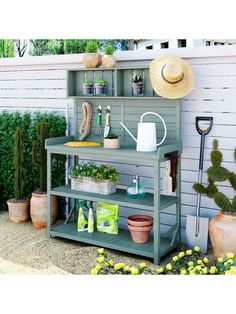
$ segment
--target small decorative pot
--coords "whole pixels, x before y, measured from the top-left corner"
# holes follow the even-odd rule
[[[9,213],[9,218],[10,222],[19,223],[24,223],[28,221],[29,217],[29,200],[19,200],[11,199],[7,201]]]
[[[104,138],[104,142],[103,147],[107,149],[119,149],[120,147],[120,138],[111,139],[107,138]]]
[[[222,257],[228,253],[234,253],[236,256],[236,216],[231,215],[227,215],[222,212],[221,212],[215,216],[210,220],[209,225],[209,233],[214,254],[216,258]]]
[[[83,82],[83,95],[93,95],[93,85],[84,84]]]
[[[113,55],[103,55],[102,58],[102,67],[112,68],[115,67],[115,66],[117,62],[117,60],[115,56]]]
[[[132,86],[133,96],[143,96],[143,88],[144,90],[143,86],[143,83],[132,83]]]
[[[95,86],[96,95],[100,96],[98,95],[101,95],[102,96],[106,94],[106,85],[101,85],[96,83]]]
[[[153,217],[146,215],[132,215],[127,218],[128,220],[128,224],[131,226],[145,227],[148,226],[153,225]]]
[[[87,68],[95,68],[99,67],[102,63],[102,59],[100,54],[98,53],[85,53],[82,61],[83,65]]]
[[[128,224],[128,228],[131,234],[132,241],[136,243],[144,243],[148,242],[151,229],[152,229],[153,225],[145,226],[144,227],[140,226],[133,226]]]

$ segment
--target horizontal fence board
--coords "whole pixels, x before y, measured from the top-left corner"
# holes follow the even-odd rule
[[[41,80],[48,79],[65,79],[67,71],[59,69],[55,70],[27,70],[17,71],[17,67],[16,66],[16,70],[8,71],[0,71],[0,81],[3,80],[26,80],[26,79],[30,80],[34,80],[43,79]]]
[[[42,89],[61,88],[65,89],[67,85],[67,83],[65,79],[51,79],[53,80],[47,79],[43,79],[45,80],[11,80],[1,81],[0,79],[0,90],[3,89]]]
[[[65,98],[66,96],[66,90],[64,89],[29,89],[21,90],[23,89],[15,90],[8,90],[0,89],[0,97],[3,98]]]

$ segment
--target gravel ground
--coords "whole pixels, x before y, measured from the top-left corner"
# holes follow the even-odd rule
[[[24,224],[16,224],[8,222],[8,212],[0,212],[0,274],[24,273],[26,274],[30,273],[63,274],[90,274],[91,269],[96,265],[96,259],[97,247],[59,238],[47,238],[45,229],[34,229],[30,221]],[[114,262],[123,262],[131,266],[137,265],[143,260],[149,267],[155,267],[153,263],[149,260],[123,253],[107,249],[106,251]],[[175,252],[163,259],[161,264],[166,263]]]

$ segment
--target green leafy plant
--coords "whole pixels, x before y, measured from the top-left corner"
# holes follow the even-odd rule
[[[87,42],[85,50],[86,53],[97,53],[98,51],[98,45],[97,41],[91,40]]]
[[[96,84],[101,86],[105,86],[106,85],[106,81],[102,79],[96,79]]]
[[[133,83],[139,84],[143,83],[144,79],[144,72],[141,70],[133,70],[129,78],[131,79],[129,80]]]
[[[70,178],[89,177],[99,181],[105,180],[109,180],[113,182],[117,182],[119,175],[117,171],[114,167],[102,164],[98,167],[94,162],[90,162],[86,163],[85,162],[81,162],[76,166],[71,167],[69,170],[68,174]]]
[[[218,182],[229,181],[234,191],[236,191],[236,173],[230,171],[221,165],[223,159],[223,155],[218,149],[218,141],[215,139],[213,142],[213,150],[210,155],[212,164],[212,166],[207,169],[208,179],[208,185],[206,188],[203,184],[195,183],[193,186],[194,190],[198,193],[208,196],[209,198],[213,198],[217,206],[226,214],[230,214],[235,215],[236,213],[236,194],[232,201],[224,194],[218,190],[218,188],[214,182]],[[236,162],[236,148],[234,154],[235,164]]]
[[[93,81],[89,79],[85,79],[83,83],[84,85],[89,86],[93,85]]]
[[[105,46],[104,51],[105,55],[113,55],[114,53],[114,48],[111,44],[107,44],[109,45]]]
[[[23,174],[24,170],[23,165],[23,140],[22,129],[19,127],[17,127],[14,137],[14,172],[15,170],[14,177],[14,185],[15,197],[18,201],[19,200],[23,199],[24,195],[24,181]]]

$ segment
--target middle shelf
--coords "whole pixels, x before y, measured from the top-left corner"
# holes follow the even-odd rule
[[[114,203],[121,206],[132,208],[143,209],[149,211],[154,211],[154,194],[150,193],[146,193],[144,198],[137,199],[128,197],[126,190],[122,189],[117,189],[116,193],[108,195],[104,195],[73,190],[71,188],[69,185],[60,186],[52,189],[51,190],[50,194],[53,195],[78,199],[96,201],[94,202],[102,201],[107,202]],[[174,196],[160,195],[160,211],[172,205],[177,204],[179,200],[178,197]]]

